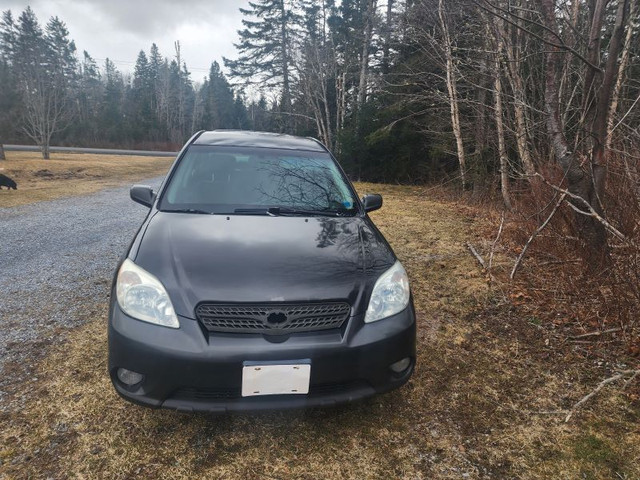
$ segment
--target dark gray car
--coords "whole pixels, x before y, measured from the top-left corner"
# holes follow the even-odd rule
[[[254,132],[218,131],[197,133],[182,150],[157,194],[147,187],[136,186],[131,189],[132,198],[151,209],[117,270],[113,285],[109,322],[109,371],[116,391],[126,399],[146,406],[178,409],[217,411],[320,406],[357,400],[401,386],[410,378],[415,362],[415,316],[406,272],[366,213],[383,205],[380,195],[369,195],[360,200],[338,164],[322,144],[312,139]]]

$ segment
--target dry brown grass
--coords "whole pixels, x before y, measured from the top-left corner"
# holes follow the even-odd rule
[[[65,197],[92,193],[102,189],[145,178],[149,178],[165,174],[172,162],[173,158],[85,154],[52,154],[50,160],[43,160],[38,153],[26,152],[6,152],[7,161],[0,161],[0,173],[5,174],[17,182],[19,190],[0,190],[0,207],[10,207]]]
[[[464,246],[464,241],[481,241],[474,236],[474,210],[451,202],[429,200],[419,188],[359,184],[361,193],[377,191],[385,196],[385,207],[372,215],[410,273],[419,318],[418,367],[410,383],[399,390],[362,403],[332,409],[226,416],[188,415],[144,409],[125,402],[114,393],[106,372],[106,306],[99,306],[100,315],[72,333],[37,366],[37,378],[16,392],[30,398],[25,408],[0,417],[0,477],[13,478],[109,478],[368,479],[552,478],[556,479],[640,478],[640,413],[614,388],[606,389],[566,425],[558,411],[566,409],[595,386],[601,374],[574,357],[559,356],[535,324],[502,299],[502,292],[491,288]]]

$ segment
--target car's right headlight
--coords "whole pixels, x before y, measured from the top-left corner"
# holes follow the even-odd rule
[[[381,275],[376,282],[372,292],[365,318],[365,323],[369,323],[377,321],[399,313],[408,306],[410,299],[410,290],[408,277],[405,270],[400,262],[396,260],[395,264]]]
[[[172,328],[179,328],[179,322],[169,297],[162,283],[154,276],[135,264],[127,258],[121,266],[117,276],[116,287],[117,300],[120,307],[127,315],[142,321]]]

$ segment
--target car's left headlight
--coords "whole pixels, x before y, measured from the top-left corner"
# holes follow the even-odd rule
[[[157,278],[126,258],[119,270],[116,283],[116,293],[119,306],[127,315],[142,321],[172,328],[179,328],[179,322],[167,292],[163,285]]]
[[[410,290],[408,277],[405,270],[400,262],[397,260],[395,264],[381,275],[376,282],[372,292],[365,318],[365,323],[369,323],[377,321],[399,313],[408,306],[410,299]]]

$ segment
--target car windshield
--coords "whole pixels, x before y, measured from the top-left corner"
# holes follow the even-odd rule
[[[330,155],[326,153],[272,149],[191,145],[178,165],[167,186],[160,205],[160,210],[191,213],[286,214],[321,212],[347,215],[356,213],[356,203],[352,190]]]

